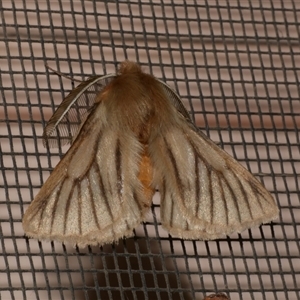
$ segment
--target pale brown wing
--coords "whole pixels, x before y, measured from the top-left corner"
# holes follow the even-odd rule
[[[189,239],[214,239],[228,235],[233,232],[240,232],[248,228],[272,221],[278,217],[278,208],[273,198],[258,180],[228,154],[216,145],[202,133],[197,131],[187,122],[182,117],[180,122],[174,126],[162,126],[161,134],[155,138],[149,149],[152,156],[153,165],[156,172],[155,179],[161,194],[161,220],[164,227],[169,231],[172,236]]]
[[[82,247],[89,245],[101,245],[116,241],[120,238],[133,235],[133,229],[143,221],[150,206],[153,193],[149,187],[151,172],[149,168],[149,162],[143,153],[143,148],[135,137],[126,131],[119,133],[103,127],[98,111],[101,108],[96,108],[91,114],[81,130],[77,138],[67,153],[53,171],[25,213],[23,220],[23,227],[26,235],[42,240],[53,240],[70,243]]]

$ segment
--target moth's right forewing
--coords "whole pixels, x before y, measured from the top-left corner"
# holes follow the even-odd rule
[[[204,135],[198,132],[183,119],[177,125],[162,127],[161,133],[150,146],[153,164],[157,174],[155,178],[162,196],[161,212],[162,224],[173,236],[190,239],[213,239],[225,236],[233,232],[240,232],[248,228],[272,221],[278,216],[278,208],[273,198],[261,184],[258,180],[228,154]]]

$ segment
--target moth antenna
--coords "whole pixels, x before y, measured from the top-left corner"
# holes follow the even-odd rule
[[[50,70],[57,75],[68,79],[69,80],[74,82],[78,82],[81,83],[82,81],[83,80],[79,80],[69,76],[60,72],[56,70],[51,67],[46,63],[45,66],[48,70]]]

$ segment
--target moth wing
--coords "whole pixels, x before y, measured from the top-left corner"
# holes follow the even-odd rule
[[[79,134],[69,150],[52,172],[50,176],[28,208],[23,218],[23,227],[26,235],[42,240],[53,240],[70,243],[82,247],[89,245],[104,244],[116,241],[120,238],[131,236],[135,227],[143,220],[150,206],[153,193],[148,191],[144,192],[143,185],[139,179],[142,177],[144,183],[149,181],[145,175],[140,175],[144,168],[148,170],[147,159],[143,158],[141,152],[141,146],[135,137],[125,132],[120,135],[108,128],[103,128],[98,112],[99,108],[95,108],[81,129]]]
[[[172,108],[174,123],[161,125],[160,134],[151,137],[149,148],[154,169],[154,181],[158,185],[161,196],[161,223],[169,231],[172,236],[189,239],[200,239],[207,240],[219,238],[234,232],[240,232],[248,228],[272,221],[278,217],[279,211],[273,198],[257,179],[227,153],[220,148],[194,126],[177,93],[166,84],[158,80]]]
[[[156,141],[155,149],[150,149],[153,154],[154,167],[157,171],[156,177],[161,195],[161,221],[163,226],[174,236],[187,239],[198,239],[209,240],[219,238],[234,232],[240,232],[248,228],[272,221],[278,216],[278,209],[273,198],[258,180],[228,154],[217,146],[201,132],[197,132],[183,121],[179,127],[174,126],[163,131]]]

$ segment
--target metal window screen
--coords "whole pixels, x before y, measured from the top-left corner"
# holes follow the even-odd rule
[[[0,248],[0,299],[201,299],[214,292],[223,292],[233,299],[253,300],[288,299],[300,299],[300,255],[299,234],[300,226],[299,183],[300,157],[299,153],[300,71],[300,1],[174,1],[169,0],[131,1],[3,0],[0,4],[1,31],[0,50],[1,91],[0,130],[1,146]],[[48,150],[43,147],[41,137],[43,127],[61,101],[73,87],[72,81],[58,76],[45,68],[45,64],[77,79],[85,79],[89,76],[113,73],[119,62],[127,59],[139,62],[146,71],[165,81],[178,92],[199,128],[257,176],[274,196],[280,208],[280,218],[275,222],[216,241],[191,241],[172,238],[160,227],[159,212],[159,196],[155,195],[153,207],[147,221],[138,227],[133,238],[122,240],[117,244],[80,250],[54,242],[40,242],[24,237],[21,222],[24,211],[52,170],[68,147]]]

